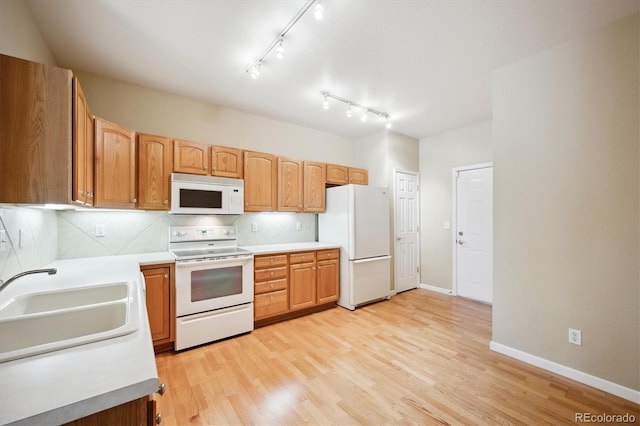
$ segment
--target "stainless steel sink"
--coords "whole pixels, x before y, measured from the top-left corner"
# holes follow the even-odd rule
[[[125,282],[115,283],[63,290],[29,294],[16,297],[0,307],[0,362],[4,362],[117,337],[132,333],[138,328],[135,285]]]

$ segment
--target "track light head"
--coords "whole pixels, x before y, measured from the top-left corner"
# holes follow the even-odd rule
[[[385,116],[385,125],[386,129],[390,129],[392,126],[392,124],[390,120],[390,118],[387,114],[387,116]]]
[[[360,119],[360,121],[364,123],[365,122],[368,120],[368,111],[366,110],[364,110],[363,114]]]
[[[348,108],[346,114],[348,118],[351,118],[353,114],[352,109],[350,104],[349,103]]]
[[[282,59],[284,56],[283,40],[281,39],[278,44],[277,48],[276,49],[276,56],[278,59]]]
[[[323,18],[324,12],[323,6],[319,3],[318,2],[314,8],[314,16],[316,20],[320,20]]]
[[[260,62],[253,64],[248,70],[248,71],[250,75],[253,79],[257,79],[260,75],[260,70],[261,62]]]
[[[328,100],[327,95],[324,95],[324,98],[322,106],[324,110],[328,110],[329,108],[329,104]]]

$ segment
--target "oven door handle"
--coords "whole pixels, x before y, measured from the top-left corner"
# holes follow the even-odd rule
[[[200,260],[196,259],[186,260],[176,260],[176,267],[184,266],[184,267],[196,265],[210,265],[224,263],[232,263],[238,261],[244,261],[248,260],[253,259],[253,255],[242,255],[238,256],[228,257],[216,259],[208,259]]]

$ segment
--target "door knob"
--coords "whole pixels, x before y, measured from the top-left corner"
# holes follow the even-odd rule
[[[459,240],[456,242],[460,245],[463,245],[464,243],[464,241],[463,240]]]

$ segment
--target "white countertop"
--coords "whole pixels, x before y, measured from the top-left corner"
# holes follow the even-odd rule
[[[38,274],[23,277],[11,284],[0,293],[0,304],[17,295],[28,293],[123,281],[136,282],[139,329],[132,334],[7,362],[0,364],[0,424],[61,424],[139,398],[157,391],[159,385],[154,353],[148,322],[144,292],[141,281],[140,264],[174,262],[173,256],[167,252],[62,260],[55,261],[44,268],[57,268],[58,272],[54,275]]]
[[[255,255],[280,253],[287,252],[292,252],[312,250],[318,250],[340,248],[340,245],[318,242],[303,242],[299,243],[293,243],[273,244],[263,245],[243,246],[240,247],[252,251]]]

